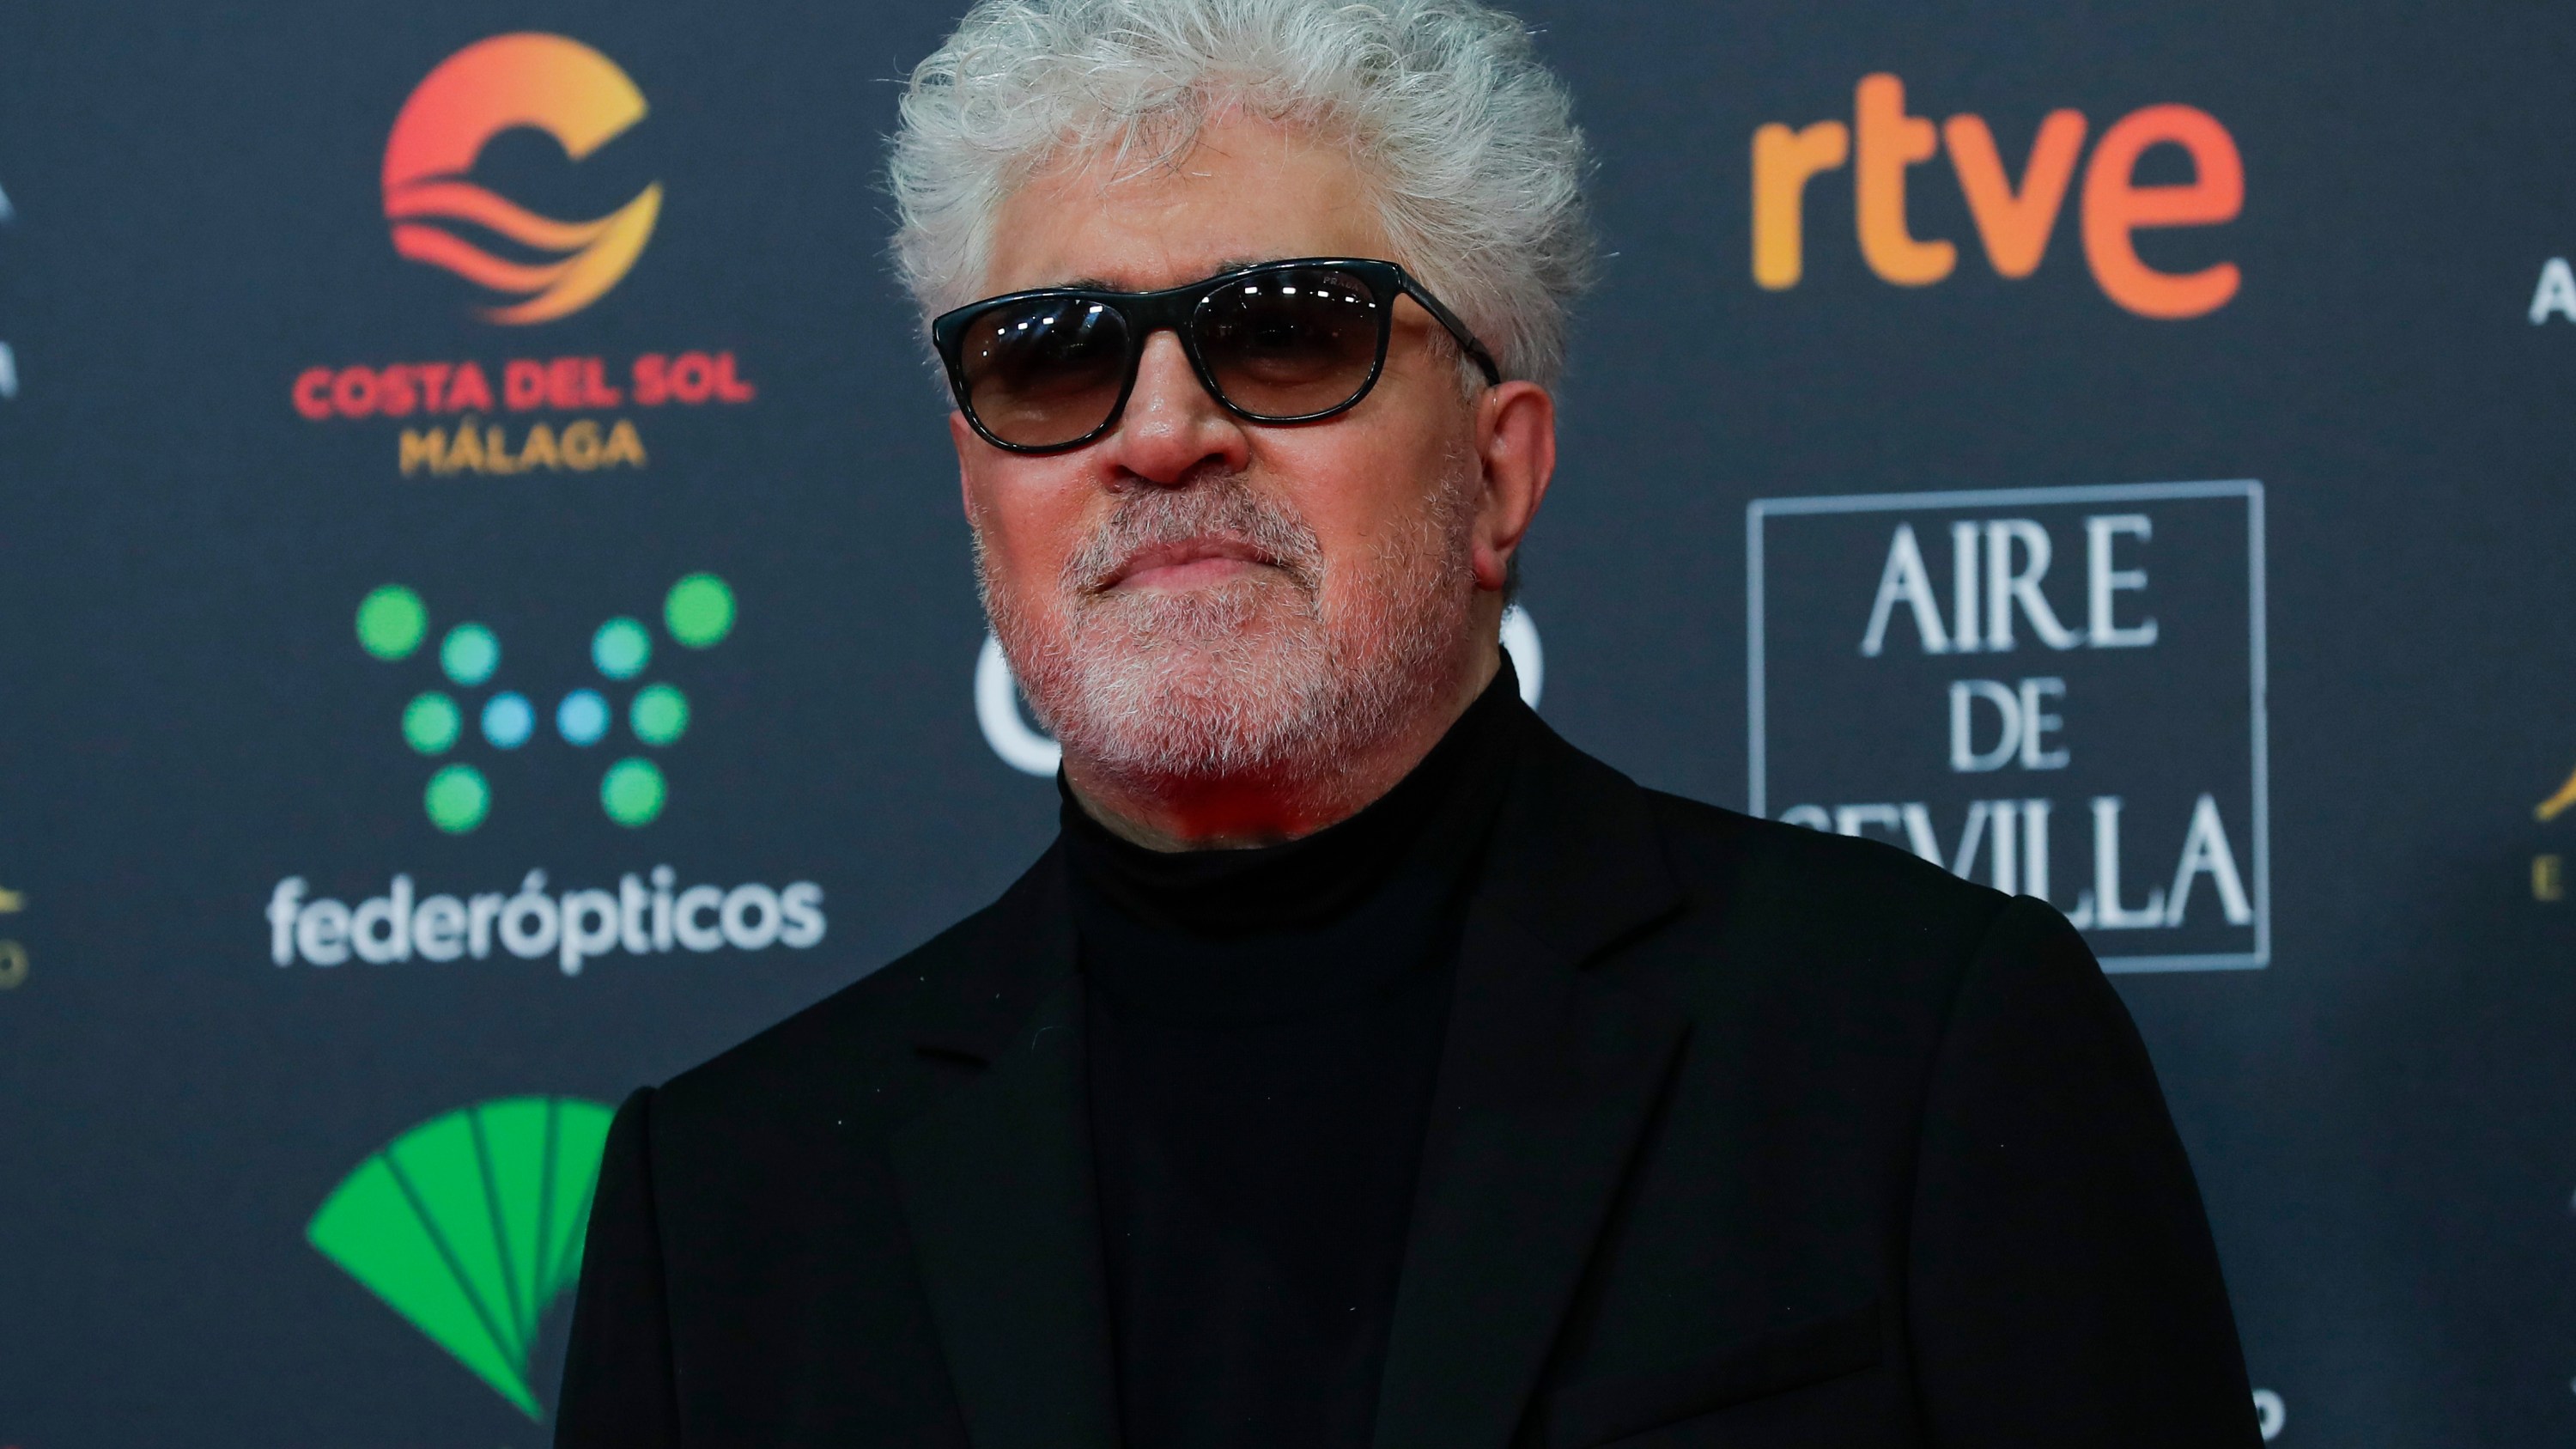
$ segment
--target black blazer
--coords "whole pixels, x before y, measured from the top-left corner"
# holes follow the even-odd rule
[[[1783,826],[1644,790],[1530,720],[1469,919],[1388,1350],[1374,1444],[1381,1449],[1582,1449],[1586,1446],[2052,1446],[2250,1449],[2260,1443],[2230,1308],[2195,1185],[2138,1035],[2080,939],[2052,908],[1964,883],[1895,849]],[[1051,850],[998,901],[904,958],[666,1086],[634,1093],[612,1127],[589,1232],[558,1421],[565,1449],[764,1446],[1110,1449],[1119,1439],[1081,1083],[1080,982],[1058,853]]]

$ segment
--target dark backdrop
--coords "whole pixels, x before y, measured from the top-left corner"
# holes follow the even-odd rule
[[[583,1109],[675,1072],[880,964],[994,894],[1048,838],[1054,792],[998,757],[972,688],[981,639],[939,404],[883,257],[882,147],[902,75],[954,18],[946,4],[67,4],[0,6],[0,1445],[531,1445],[548,1432],[501,1385],[551,1399],[566,1273],[528,1224],[578,1212]],[[1608,263],[1564,384],[1564,464],[1527,564],[1551,723],[1649,785],[1919,847],[1984,880],[2009,820],[2020,888],[2045,815],[2050,898],[2083,915],[2151,1045],[2206,1194],[2268,1421],[2285,1441],[2525,1445],[2576,1431],[2576,989],[2553,799],[2576,758],[2569,408],[2576,361],[2576,16],[2522,0],[2408,6],[1548,3],[1528,7],[1596,145]],[[477,41],[523,31],[566,36],[630,78],[648,112],[578,162],[538,129],[492,135],[469,179],[541,217],[584,222],[661,186],[651,237],[614,287],[556,321],[485,321],[499,293],[396,252],[380,176],[393,120],[433,67]],[[1960,126],[1890,182],[1909,132],[1864,122],[1853,159],[1807,183],[1795,285],[1756,280],[1756,131],[1855,122],[1857,86],[1894,75],[1910,117],[1984,119],[2026,234],[2046,237],[2035,269],[2004,276],[1963,191]],[[388,365],[472,361],[494,396],[389,418]],[[2023,184],[2044,115],[2085,122],[2059,207]],[[2140,314],[2157,275],[2236,268],[2225,299],[2188,317]],[[509,403],[508,363],[559,358],[617,388]],[[531,247],[452,220],[436,226],[524,267],[589,246],[540,229]],[[637,394],[635,359],[690,354],[687,403]],[[1862,245],[1856,188],[1902,194],[1906,233]],[[734,601],[720,641],[669,592],[704,572]],[[500,644],[495,667],[443,669],[441,643],[470,621]],[[2168,206],[2203,222],[2123,233],[2123,183]],[[1911,238],[1955,245],[1948,275],[1900,284]],[[629,712],[654,683],[686,697],[685,733]],[[2096,179],[2096,144],[2121,125],[2157,143]],[[1962,536],[1980,649],[1955,647]],[[358,912],[374,962],[348,951],[327,900]],[[1989,649],[1998,581],[2017,648]]]

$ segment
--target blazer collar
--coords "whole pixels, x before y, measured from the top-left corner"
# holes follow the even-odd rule
[[[1114,1449],[1118,1442],[1112,1350],[1081,1068],[1079,982],[1059,849],[1050,849],[996,905],[950,943],[942,993],[925,1006],[913,1039],[918,1050],[973,1063],[976,1074],[894,1135],[891,1159],[943,1352],[977,1449]]]
[[[1465,926],[1446,1048],[1424,1151],[1373,1439],[1379,1449],[1501,1449],[1514,1438],[1626,1171],[1667,1082],[1688,1024],[1676,1006],[1635,993],[1585,965],[1674,912],[1683,902],[1642,789],[1574,749],[1533,717]]]
[[[1450,1021],[1395,1311],[1374,1439],[1380,1449],[1503,1449],[1521,1420],[1589,1255],[1678,1052],[1687,1025],[1676,1007],[1635,994],[1582,966],[1670,914],[1683,901],[1641,788],[1573,748],[1529,714],[1464,931]],[[947,980],[923,1007],[912,1039],[924,1051],[977,1064],[979,1072],[896,1136],[893,1157],[934,1317],[978,1449],[1113,1449],[1117,1439],[1113,1361],[1080,1061],[1079,976],[1060,853],[1052,848],[1004,897],[949,942]]]
[[[989,1066],[1001,1058],[1022,1025],[1052,993],[1077,978],[1077,951],[1061,844],[1053,843],[994,903],[924,949],[922,955],[935,963],[908,1033],[915,1048]]]

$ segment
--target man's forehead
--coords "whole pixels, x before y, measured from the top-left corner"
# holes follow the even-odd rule
[[[987,292],[1068,284],[1142,291],[1179,285],[1247,264],[1305,256],[1386,256],[1384,228],[1347,150],[1277,133],[1246,136],[1240,126],[1215,127],[1182,161],[1138,174],[1112,176],[1099,166],[1068,166],[1036,178],[1006,201],[996,217]]]
[[[1137,292],[1169,288],[1247,267],[1293,258],[1350,256],[1392,258],[1381,230],[1370,216],[1367,225],[1333,225],[1329,217],[1274,218],[1271,226],[1256,218],[1169,217],[1162,226],[1139,225],[1141,218],[1087,217],[1050,208],[1005,215],[1005,227],[996,240],[989,278],[991,292],[1065,285]]]

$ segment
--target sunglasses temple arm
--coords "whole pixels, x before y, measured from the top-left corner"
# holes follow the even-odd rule
[[[1499,385],[1503,379],[1494,358],[1466,324],[1407,274],[1399,273],[1399,286],[1404,295],[1412,297],[1452,334],[1484,375],[1489,385]]]

